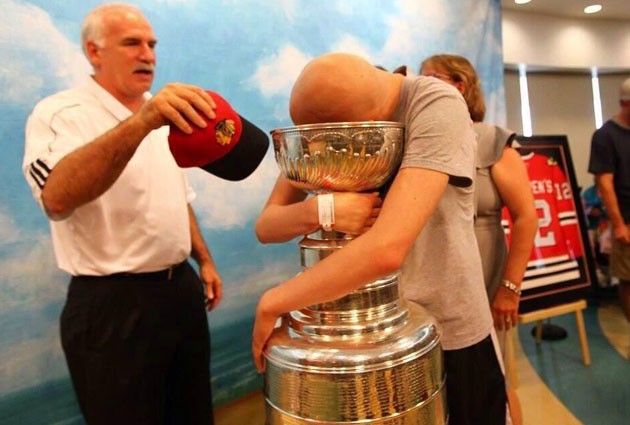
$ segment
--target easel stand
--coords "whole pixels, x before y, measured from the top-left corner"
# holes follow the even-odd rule
[[[575,312],[576,327],[578,335],[582,358],[584,365],[589,365],[591,361],[587,340],[582,312],[587,306],[585,299],[573,302],[518,315],[518,323],[522,323],[537,322],[536,339],[536,343],[540,344],[542,337],[542,320],[564,314]],[[514,332],[512,329],[507,336],[506,341],[506,372],[510,383],[513,388],[518,388],[517,375],[515,369],[515,362],[513,342]]]

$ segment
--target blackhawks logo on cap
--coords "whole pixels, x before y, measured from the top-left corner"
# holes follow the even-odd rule
[[[225,119],[218,122],[215,126],[215,133],[217,142],[221,145],[226,145],[230,143],[235,132],[235,124],[233,120]]]

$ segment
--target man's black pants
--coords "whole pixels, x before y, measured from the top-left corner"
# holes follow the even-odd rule
[[[449,413],[449,425],[505,425],[506,419],[506,407],[507,399],[504,376],[500,368],[494,347],[490,335],[480,342],[464,349],[444,351],[444,355],[446,375],[446,394]]]
[[[80,276],[71,278],[66,304],[61,315],[61,340],[80,407],[88,425],[138,425],[213,424],[210,379],[210,335],[205,311],[203,285],[190,265],[185,262],[175,268],[170,277],[167,272],[135,275],[119,274],[101,277]]]

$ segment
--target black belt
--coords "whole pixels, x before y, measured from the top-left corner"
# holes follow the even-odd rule
[[[131,272],[124,272],[101,276],[86,276],[84,277],[122,278],[132,278],[145,280],[170,280],[174,277],[176,272],[187,262],[183,260],[183,262],[173,265],[165,269],[156,271],[148,272],[141,272],[137,273]]]

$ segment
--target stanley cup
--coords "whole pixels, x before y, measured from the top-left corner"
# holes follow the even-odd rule
[[[447,423],[444,385],[445,381],[439,332],[435,320],[421,306],[406,302],[399,296],[398,273],[371,282],[339,299],[292,312],[283,318],[281,327],[275,329],[265,349],[266,367],[264,386],[267,425],[331,425],[352,424],[405,425],[443,425]],[[276,160],[284,176],[296,187],[314,194],[341,191],[368,191],[377,189],[387,181],[397,169],[401,161],[404,141],[404,127],[402,123],[371,121],[306,125],[272,130]],[[352,237],[338,232],[321,230],[303,238],[299,243],[302,267],[306,269],[350,242]],[[353,272],[353,265],[349,264],[341,275]]]

